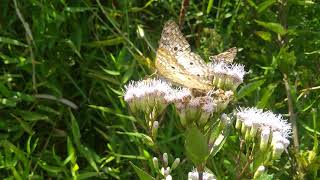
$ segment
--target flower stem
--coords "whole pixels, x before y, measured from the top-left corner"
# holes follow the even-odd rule
[[[198,177],[198,180],[203,180],[203,175],[205,163],[203,163],[197,166]]]

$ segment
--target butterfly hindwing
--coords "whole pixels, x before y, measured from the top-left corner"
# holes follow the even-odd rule
[[[217,62],[222,61],[228,63],[232,63],[235,58],[237,53],[237,48],[235,47],[233,47],[231,48],[226,51],[214,56],[210,56],[212,57],[208,58],[212,61]]]

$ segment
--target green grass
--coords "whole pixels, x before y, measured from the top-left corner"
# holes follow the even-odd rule
[[[0,179],[131,179],[137,177],[129,161],[151,173],[151,159],[159,153],[153,146],[148,145],[138,120],[131,115],[122,97],[124,85],[130,81],[141,79],[154,72],[153,65],[156,50],[164,22],[170,19],[178,21],[181,1],[129,1],[57,1],[35,0],[18,1],[2,0],[0,4],[0,57],[1,61],[0,90]],[[221,0],[217,1],[191,1],[185,17],[183,31],[194,50],[205,58],[234,46],[241,48],[236,61],[245,64],[248,73],[243,84],[239,89],[238,97],[233,107],[242,106],[253,106],[270,109],[275,112],[284,114],[290,119],[288,112],[288,98],[296,117],[299,145],[298,152],[291,146],[288,154],[282,154],[282,160],[268,169],[276,178],[285,179],[294,177],[299,178],[316,179],[319,166],[318,139],[319,135],[320,83],[319,69],[320,47],[320,4],[315,1],[288,1],[285,10],[279,2],[274,0],[260,1]],[[158,143],[161,153],[167,152],[172,160],[176,157],[185,160],[183,131],[177,129],[176,115],[169,109],[159,132]],[[236,139],[232,135],[229,141],[216,157],[208,162],[208,166],[221,179],[232,179],[234,170],[233,161],[229,157],[233,154],[229,150],[237,147]],[[172,175],[178,179],[185,179],[192,165],[189,161],[184,161]],[[144,32],[144,37],[138,35],[137,31]]]

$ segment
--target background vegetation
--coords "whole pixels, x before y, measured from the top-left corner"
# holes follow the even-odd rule
[[[23,1],[0,0],[0,57],[1,61],[0,104],[0,179],[87,179],[132,179],[136,176],[128,161],[148,170],[151,158],[157,155],[149,145],[145,135],[136,132],[140,127],[133,116],[131,116],[122,97],[124,85],[130,80],[137,80],[153,73],[153,62],[163,24],[170,19],[178,21],[182,2],[172,0],[144,1],[140,0],[72,1],[27,0]],[[263,1],[241,0],[205,0],[201,1],[190,1],[184,17],[183,31],[194,50],[206,58],[235,45],[240,51],[236,61],[245,64],[248,72],[244,84],[240,87],[236,102],[233,106],[254,106],[271,109],[275,112],[285,114],[295,127],[291,145],[288,151],[276,167],[269,169],[269,174],[273,174],[274,178],[316,179],[320,164],[318,148],[320,100],[320,60],[320,4],[315,1],[291,0],[269,0]],[[170,160],[179,156],[183,162],[172,175],[178,179],[185,179],[192,166],[183,153],[184,135],[175,129],[180,125],[169,109],[159,132],[159,143],[162,152],[168,152]],[[231,158],[238,147],[234,133],[214,159],[208,162],[208,167],[221,179],[234,179],[236,160]]]

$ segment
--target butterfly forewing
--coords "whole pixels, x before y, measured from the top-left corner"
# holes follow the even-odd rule
[[[161,36],[161,38],[159,44],[159,48],[163,48],[169,51],[169,53],[175,57],[176,58],[185,53],[191,52],[191,49],[189,44],[186,39],[185,39],[178,26],[174,21],[170,20],[165,23]]]
[[[163,48],[159,48],[157,52],[156,61],[156,67],[159,74],[163,76],[169,80],[180,85],[190,88],[206,90],[208,90],[212,89],[212,86],[209,80],[196,76],[193,75],[188,73],[184,67],[180,64],[179,63],[176,58],[171,55],[167,50]]]
[[[159,48],[157,52],[156,63],[156,67],[160,74],[173,82],[177,83],[186,87],[198,89],[207,90],[212,89],[212,84],[211,84],[213,77],[209,70],[208,66],[204,60],[197,54],[192,52],[189,44],[181,32],[177,24],[173,21],[169,21],[165,23],[161,36],[159,44]]]
[[[206,63],[198,54],[191,52],[190,46],[186,39],[185,39],[178,26],[174,21],[170,20],[171,21],[166,22],[163,29],[160,40],[159,47],[160,48],[166,49],[169,53],[177,59],[178,63],[184,67],[187,73],[200,77],[205,77],[208,72],[208,67]]]

